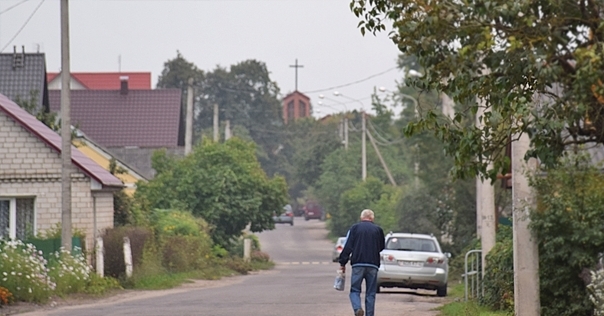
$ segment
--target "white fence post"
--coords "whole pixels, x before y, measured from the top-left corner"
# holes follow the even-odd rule
[[[126,271],[126,275],[129,279],[132,276],[133,270],[132,255],[131,246],[130,242],[129,237],[124,237],[124,248],[123,246],[124,254],[124,258]]]
[[[104,277],[104,248],[103,241],[102,237],[98,237],[96,243],[96,272],[101,278]]]
[[[251,248],[251,239],[247,238],[245,239],[244,240],[244,259],[245,261],[249,261],[250,260]]]

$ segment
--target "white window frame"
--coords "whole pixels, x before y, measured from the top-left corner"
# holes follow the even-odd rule
[[[17,215],[16,204],[17,206],[16,199],[34,199],[35,202],[35,196],[19,196],[17,197],[0,197],[0,201],[9,201],[9,239],[14,240],[16,239],[17,227]],[[36,210],[34,202],[34,207],[33,214],[34,212],[33,225],[34,229],[33,230],[33,235],[36,236],[36,228],[35,230],[37,217]]]

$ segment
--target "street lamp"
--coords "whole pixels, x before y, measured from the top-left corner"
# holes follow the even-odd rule
[[[419,151],[418,144],[415,144],[414,148],[415,150],[415,160],[414,164],[415,182],[415,188],[417,189],[419,186],[419,176],[418,178],[419,170],[419,165],[418,156],[417,158]],[[399,92],[398,93],[398,94],[409,99],[413,101],[414,105],[415,114],[417,117],[418,113],[418,100],[413,97],[409,95]],[[379,87],[379,91],[383,92],[388,91],[392,93],[395,93],[393,92],[388,90],[384,87]]]
[[[340,136],[344,145],[346,151],[348,148],[348,113],[348,109],[344,103],[334,100],[328,99],[330,98],[325,98],[325,96],[321,94],[319,97],[321,99],[326,99],[342,105],[346,108],[346,112],[343,117],[342,120],[340,127]],[[318,104],[324,106],[334,109],[336,108],[326,105],[324,105],[322,101],[319,101]]]
[[[410,99],[413,102],[416,116],[417,116],[418,112],[418,103],[417,99],[409,95],[399,92],[397,92],[401,97]],[[379,88],[379,91],[384,92],[389,91],[389,90],[382,86],[382,87]],[[390,91],[390,92],[395,93],[391,91]]]

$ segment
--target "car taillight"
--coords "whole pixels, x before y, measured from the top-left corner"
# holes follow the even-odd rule
[[[443,264],[444,262],[444,258],[434,257],[430,257],[425,261],[429,264]]]
[[[336,247],[337,251],[341,252],[343,248],[342,246],[337,246],[337,249]]]
[[[396,260],[394,256],[393,255],[385,254],[386,255],[382,255],[382,260],[386,262],[395,262]]]

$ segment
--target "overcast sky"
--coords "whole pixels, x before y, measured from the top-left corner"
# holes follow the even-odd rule
[[[282,96],[295,90],[295,60],[304,67],[298,69],[298,90],[310,96],[315,114],[321,115],[344,109],[370,108],[370,96],[375,88],[382,86],[392,91],[402,75],[396,68],[398,50],[385,34],[362,36],[357,27],[359,21],[349,9],[349,0],[70,0],[71,72],[104,72],[135,71],[151,72],[153,88],[166,60],[175,58],[178,50],[188,60],[204,71],[212,71],[217,66],[228,67],[244,60],[253,59],[266,63],[272,79],[280,86]],[[27,52],[45,52],[48,72],[60,72],[60,0],[0,0],[0,47],[3,53],[12,52],[15,45],[20,49],[24,45]],[[343,96],[334,96],[333,91],[339,91]],[[326,99],[319,99],[321,93]]]

